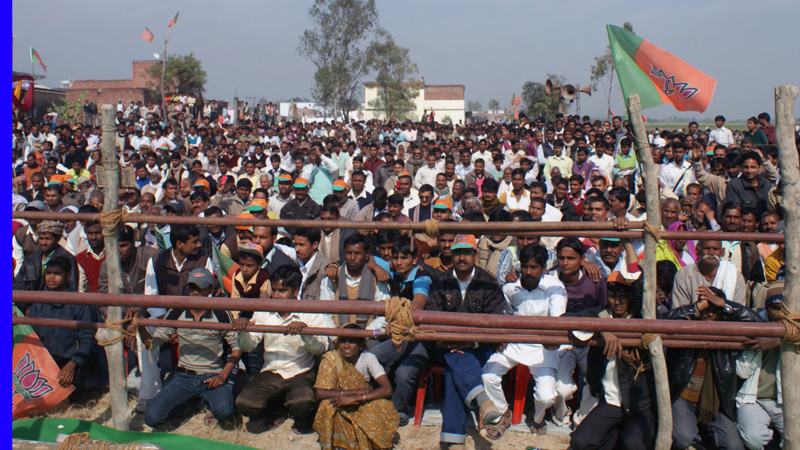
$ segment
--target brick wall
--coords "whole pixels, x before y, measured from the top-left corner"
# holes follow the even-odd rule
[[[98,90],[98,89],[85,90],[87,94],[85,98],[86,101],[95,102],[99,107],[106,103],[116,105],[117,101],[121,99],[126,107],[133,101],[136,102],[141,101],[145,103],[150,101],[147,96],[147,90],[142,88],[103,88]],[[66,97],[67,101],[76,101],[83,93],[85,89],[76,89],[72,88],[66,91]]]
[[[131,87],[149,87],[150,77],[147,71],[151,66],[156,64],[160,65],[160,61],[134,61],[132,64],[132,72]]]
[[[464,100],[464,85],[424,85],[424,101],[450,100]]]

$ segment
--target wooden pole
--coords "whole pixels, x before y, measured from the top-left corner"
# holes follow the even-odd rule
[[[784,293],[784,304],[790,312],[800,311],[800,172],[798,154],[795,143],[795,123],[793,113],[794,101],[798,94],[798,86],[780,86],[775,89],[776,142],[778,147],[782,194],[781,206],[784,212],[785,254],[786,275]],[[800,379],[800,357],[797,346],[783,342],[781,346],[781,377],[785,434],[783,450],[800,450],[800,389],[797,384]]]
[[[167,59],[167,46],[170,38],[165,38],[164,49],[163,48],[162,61],[161,88],[161,103],[162,107],[161,116],[162,121],[166,124],[169,124],[167,113],[165,95],[165,71]]]
[[[115,112],[112,105],[104,104],[102,108],[102,137],[101,150],[103,161],[103,169],[105,202],[104,212],[120,209],[118,190],[120,186],[120,168],[115,148]],[[128,406],[127,391],[127,377],[123,352],[123,345],[121,341],[105,347],[109,370],[110,400],[111,404],[113,425],[115,429],[122,431],[128,431],[130,426],[131,412]],[[108,288],[109,294],[122,294],[121,265],[118,244],[117,228],[104,226],[104,236],[106,261],[109,283]],[[121,306],[109,306],[107,316],[107,321],[112,322],[120,321],[123,316]],[[118,331],[109,330],[108,337],[112,338],[120,335]]]
[[[647,222],[653,229],[658,230],[661,226],[659,192],[657,177],[658,171],[652,157],[642,116],[640,99],[638,95],[628,96],[628,110],[633,136],[633,141],[638,158],[642,165],[643,177],[645,183]],[[660,337],[656,337],[648,346],[655,377],[658,412],[658,432],[656,438],[655,450],[669,450],[672,444],[672,433],[673,425],[667,368]],[[644,277],[644,287],[642,307],[642,315],[644,319],[656,319],[656,299],[657,295],[656,274],[656,248],[658,243],[654,235],[650,233],[644,233],[644,240],[645,246],[642,273]]]

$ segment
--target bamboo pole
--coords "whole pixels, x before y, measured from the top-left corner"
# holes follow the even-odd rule
[[[112,105],[104,104],[102,108],[102,138],[101,149],[104,169],[102,173],[104,180],[104,213],[120,209],[118,190],[120,186],[120,172],[118,160],[115,149],[115,112]],[[123,353],[123,345],[121,341],[105,347],[106,355],[108,361],[110,396],[112,412],[112,419],[114,428],[121,431],[128,431],[130,427],[131,415],[127,399],[127,377]],[[104,236],[106,261],[109,283],[108,288],[110,294],[122,294],[121,266],[116,226],[109,227],[104,224],[103,232]],[[122,320],[122,306],[108,306],[107,321],[113,322]],[[107,335],[111,338],[121,335],[120,333],[109,329]]]
[[[784,303],[790,312],[800,312],[800,172],[798,154],[795,143],[795,123],[793,113],[794,101],[798,94],[798,88],[794,86],[780,86],[775,89],[776,142],[778,146],[782,194],[781,206],[784,212],[784,225],[786,243],[785,254],[786,275],[784,293]],[[781,349],[781,376],[785,430],[783,446],[784,450],[800,450],[800,389],[797,382],[800,378],[800,357],[797,346],[782,342]]]
[[[657,231],[661,226],[659,191],[657,181],[658,171],[652,157],[642,116],[640,99],[638,95],[628,96],[628,110],[634,139],[633,139],[638,158],[642,165],[646,196],[647,223]],[[672,432],[673,426],[668,374],[661,338],[657,336],[648,346],[655,377],[658,414],[658,429],[655,450],[669,450],[672,444]],[[644,279],[642,314],[643,319],[656,319],[656,299],[657,295],[656,272],[656,253],[658,241],[652,233],[644,233],[645,248],[642,272]]]

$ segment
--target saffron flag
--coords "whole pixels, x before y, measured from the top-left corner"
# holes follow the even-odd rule
[[[514,119],[517,120],[519,119],[519,112],[515,106],[514,111]]]
[[[154,38],[154,36],[147,26],[141,38],[150,42],[152,42]]]
[[[512,98],[512,103],[514,106],[519,107],[521,104],[521,98],[515,94],[514,94]]]
[[[217,278],[220,280],[220,284],[224,291],[226,296],[230,295],[232,291],[233,279],[239,268],[238,264],[230,258],[223,254],[214,246],[214,256],[213,261]]]
[[[75,387],[63,388],[58,384],[59,368],[30,325],[13,325],[13,340],[14,344],[12,357],[13,379],[12,408],[12,419],[27,417],[29,411],[42,411],[56,406],[70,395]],[[20,311],[14,307],[17,316],[23,316]]]
[[[636,94],[640,97],[642,109],[648,108],[671,102],[678,111],[694,111],[703,112],[708,108],[715,90],[716,80],[671,54],[628,31],[612,25],[607,25],[607,31],[617,73],[626,103],[629,96]]]
[[[612,117],[616,116],[612,109],[609,109],[608,111],[609,113]]]
[[[31,47],[30,50],[31,58],[31,62],[38,62],[41,66],[46,73],[47,71],[46,65],[43,62],[37,51]]]
[[[178,12],[172,20],[168,26],[168,28],[171,27],[176,24],[177,20],[178,20],[179,12]]]

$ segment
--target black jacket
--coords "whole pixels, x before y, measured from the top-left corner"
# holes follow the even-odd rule
[[[200,233],[198,238],[202,248],[205,253],[210,256],[214,255],[214,246],[213,242],[209,236],[209,232],[206,226],[201,226],[199,229]],[[235,250],[230,246],[238,246],[236,227],[231,225],[224,228],[225,238],[222,243],[227,243],[230,251]]]
[[[754,207],[757,211],[759,216],[767,211],[767,201],[769,193],[774,184],[768,180],[765,176],[760,175],[756,178],[758,183],[758,187],[754,188],[751,183],[744,180],[741,176],[733,179],[728,182],[726,189],[725,199],[739,204],[744,207],[747,206]]]
[[[425,310],[436,311],[494,314],[504,314],[505,301],[502,290],[495,279],[488,272],[478,267],[474,267],[475,274],[466,291],[466,296],[462,299],[460,288],[453,267],[432,282]]]
[[[296,198],[289,201],[282,207],[280,214],[280,219],[289,220],[315,220],[319,218],[320,207],[309,197],[308,197],[303,205],[299,205]],[[297,229],[293,227],[285,227],[286,230],[292,237]]]
[[[739,352],[734,350],[709,350],[713,373],[720,401],[720,410],[729,418],[735,421],[736,415],[735,397],[738,391],[738,383],[735,365]],[[697,360],[695,349],[667,349],[667,361],[671,395],[673,401],[677,399],[688,385],[694,372]],[[723,320],[742,322],[760,322],[764,321],[754,311],[747,307],[734,302],[726,301],[721,313]],[[659,319],[676,320],[701,320],[694,303],[673,309],[662,315]]]
[[[626,416],[655,406],[655,402],[651,400],[656,397],[654,374],[652,368],[645,371],[636,376],[638,368],[625,363],[621,358],[617,358],[617,374],[620,390],[620,398],[623,412]],[[602,380],[606,372],[608,360],[603,353],[604,347],[594,346],[589,349],[587,357],[587,368],[586,381],[590,388],[592,395],[599,399],[604,398],[604,389]],[[600,306],[572,313],[568,312],[563,315],[566,317],[586,317],[597,318],[606,307]],[[638,350],[644,364],[650,364],[650,358],[648,350]]]
[[[79,369],[91,362],[96,347],[95,330],[77,329],[57,327],[33,326],[34,330],[58,366],[62,367],[71,361],[75,362]],[[27,317],[48,319],[71,320],[86,322],[97,322],[96,306],[65,304],[43,304],[37,303],[30,307]],[[75,292],[75,289],[67,289],[67,292]]]

